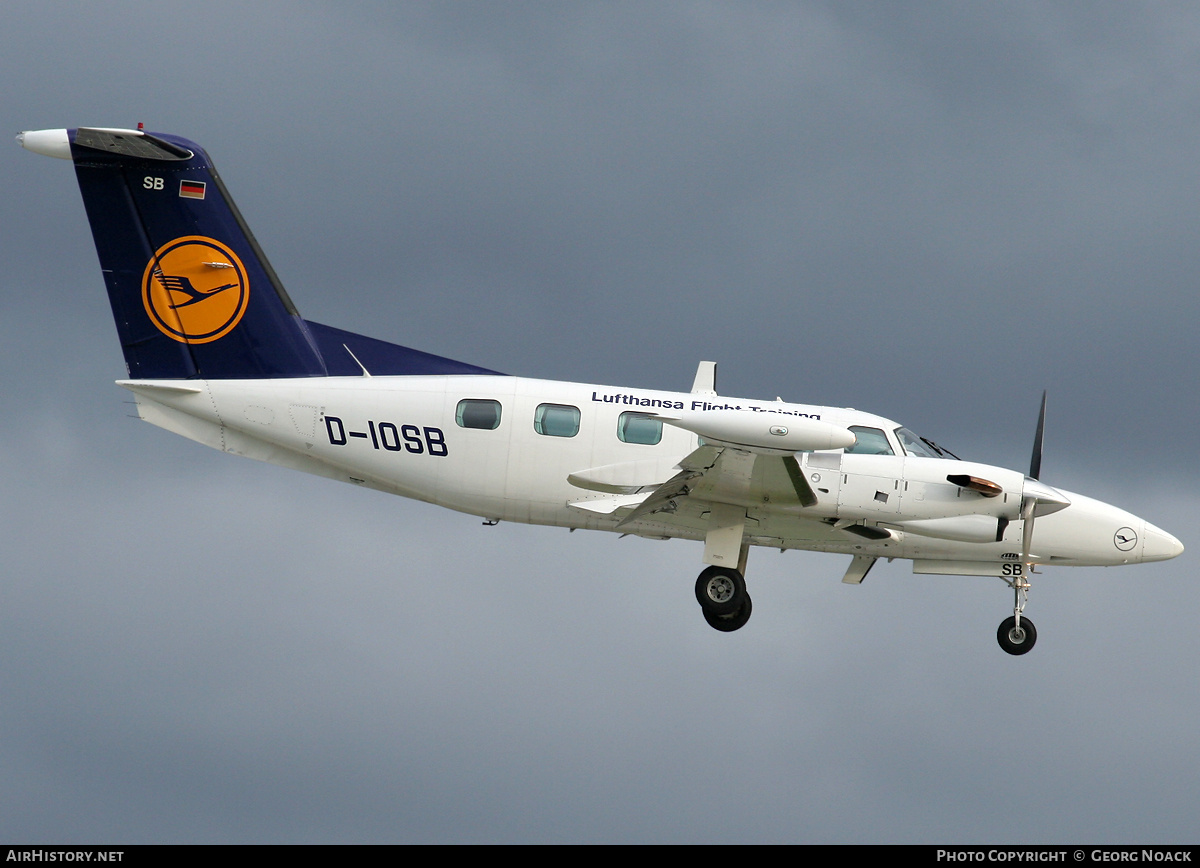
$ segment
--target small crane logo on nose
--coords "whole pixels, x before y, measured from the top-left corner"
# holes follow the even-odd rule
[[[1114,543],[1117,548],[1122,551],[1129,551],[1133,549],[1137,542],[1138,538],[1136,533],[1132,528],[1126,527],[1122,527],[1114,534]]]

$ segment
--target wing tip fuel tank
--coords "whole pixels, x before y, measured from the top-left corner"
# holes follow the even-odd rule
[[[720,409],[657,415],[663,422],[692,432],[711,442],[773,453],[790,453],[851,447],[856,441],[856,437],[849,429],[824,421],[807,417],[737,409]]]

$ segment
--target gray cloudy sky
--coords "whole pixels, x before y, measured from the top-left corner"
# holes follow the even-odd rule
[[[699,359],[718,360],[722,393],[854,406],[896,418],[969,458],[1026,467],[1041,388],[1051,393],[1043,479],[1120,504],[1177,535],[1191,550],[1174,562],[1117,570],[1047,570],[1030,598],[1040,644],[1024,659],[1002,654],[993,635],[1012,598],[998,580],[912,576],[905,561],[877,568],[861,588],[840,585],[843,557],[753,552],[754,620],[733,636],[706,627],[691,594],[701,547],[504,524],[486,529],[474,518],[228,457],[129,419],[120,353],[72,169],[11,146],[0,152],[2,577],[0,607],[0,840],[41,842],[674,841],[741,842],[1194,842],[1200,791],[1198,655],[1195,330],[1200,251],[1200,9],[1189,3],[207,3],[8,3],[0,20],[1,117],[8,131],[82,125],[134,126],[186,135],[207,147],[295,301],[307,317],[515,374],[686,390]]]

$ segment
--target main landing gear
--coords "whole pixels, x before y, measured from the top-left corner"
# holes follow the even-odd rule
[[[1013,587],[1015,596],[1014,614],[1001,622],[997,632],[997,639],[1000,646],[1006,653],[1013,655],[1022,655],[1030,651],[1036,642],[1037,632],[1033,622],[1022,615],[1028,597],[1029,581],[1022,575],[1008,583]]]
[[[720,632],[733,632],[745,625],[749,619],[752,611],[752,603],[747,591],[742,573],[734,569],[712,566],[704,570],[699,576],[696,583],[696,596],[707,623]]]

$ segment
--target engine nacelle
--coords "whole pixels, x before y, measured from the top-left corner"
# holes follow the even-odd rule
[[[721,409],[704,411],[684,411],[674,414],[656,414],[663,422],[699,435],[708,443],[735,447],[766,454],[792,454],[796,452],[833,449],[853,446],[856,436],[847,428],[817,419],[762,411]]]

